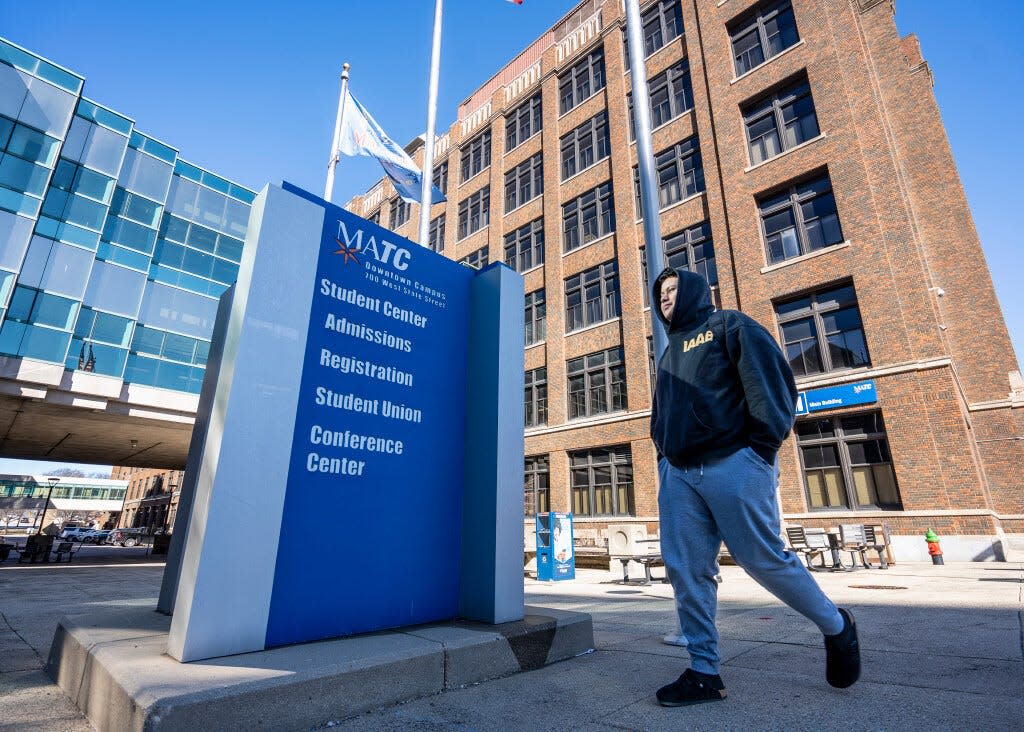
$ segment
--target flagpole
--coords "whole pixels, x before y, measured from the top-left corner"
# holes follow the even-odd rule
[[[344,62],[341,77],[341,89],[340,93],[330,159],[328,166],[324,197],[326,201],[330,202],[332,197],[335,177],[335,170],[340,158],[339,150],[345,100],[347,92],[350,64]]]
[[[421,186],[421,202],[418,243],[424,246],[428,244],[429,228],[432,197],[432,176],[434,157],[435,130],[439,69],[442,11],[443,0],[435,0],[434,24],[433,33],[431,61],[428,90],[427,125]]]
[[[625,0],[626,19],[633,104],[635,116],[636,139],[648,280],[651,284],[665,266],[660,225],[658,189],[655,181],[649,92],[647,84],[639,0]],[[659,306],[658,302],[651,302],[652,331],[655,361],[659,359],[666,349],[668,344],[666,332],[657,314]]]

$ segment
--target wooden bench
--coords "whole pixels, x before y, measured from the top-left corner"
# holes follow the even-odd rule
[[[76,553],[77,553],[78,549],[72,541],[60,541],[56,548],[52,550],[51,554],[56,557],[55,561],[59,563],[63,555],[67,555],[67,561],[69,564]]]

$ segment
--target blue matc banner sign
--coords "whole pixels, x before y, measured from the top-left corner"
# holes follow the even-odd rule
[[[796,410],[797,415],[804,415],[813,412],[877,402],[877,395],[874,380],[868,380],[862,382],[799,392]]]
[[[468,311],[473,271],[336,206],[327,203],[313,292],[295,292],[296,297],[312,297],[312,303],[266,636],[267,647],[450,618],[458,615],[466,398]],[[323,206],[324,201],[286,183],[285,189]],[[445,354],[445,358],[425,358],[426,353]]]

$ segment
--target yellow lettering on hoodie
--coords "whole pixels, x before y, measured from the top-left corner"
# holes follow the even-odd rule
[[[699,335],[684,342],[683,347],[684,352],[688,352],[690,350],[713,340],[713,333],[710,329]]]

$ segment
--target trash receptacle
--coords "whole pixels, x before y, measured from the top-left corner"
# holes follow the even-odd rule
[[[570,580],[575,578],[575,566],[573,544],[572,513],[550,513],[537,514],[537,580],[550,581]]]
[[[156,555],[166,555],[168,552],[172,534],[166,533],[164,534],[154,534],[151,554]]]

